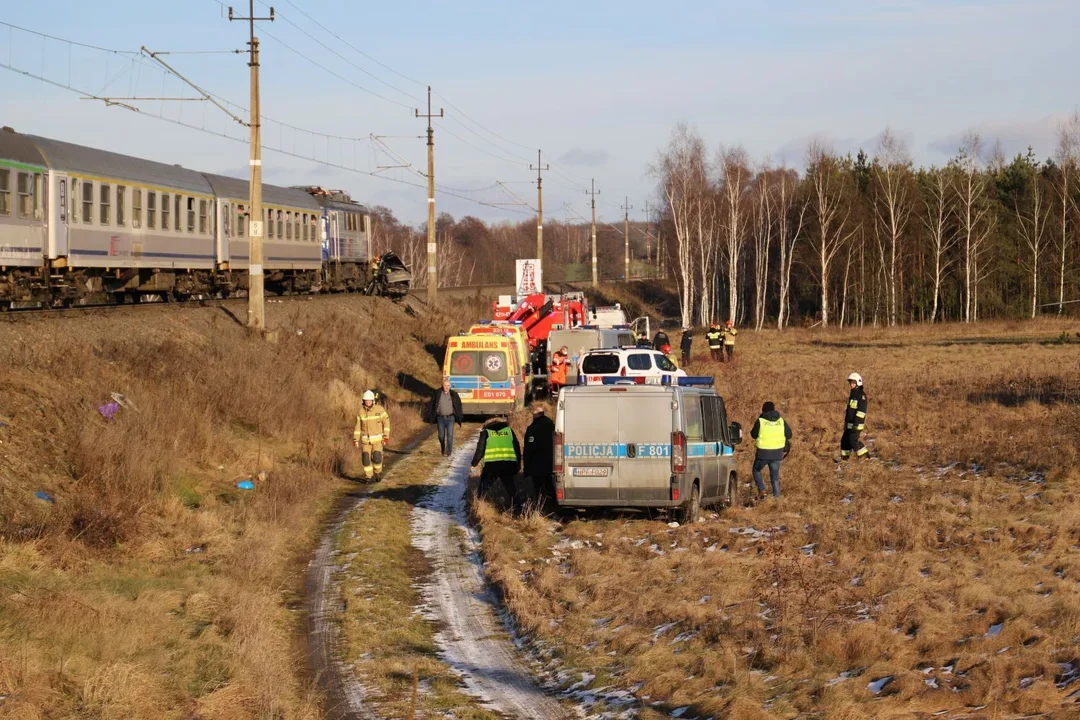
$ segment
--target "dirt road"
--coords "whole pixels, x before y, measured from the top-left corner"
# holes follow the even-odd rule
[[[482,699],[486,705],[508,717],[558,720],[577,716],[537,686],[521,660],[500,618],[498,601],[483,577],[478,534],[468,523],[466,509],[466,486],[469,462],[475,446],[474,441],[456,451],[448,465],[441,465],[432,481],[440,486],[413,510],[413,544],[427,555],[435,570],[422,590],[425,616],[441,625],[442,630],[436,636],[444,660],[458,672],[469,691]]]

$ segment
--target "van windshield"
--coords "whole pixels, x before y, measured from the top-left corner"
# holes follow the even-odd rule
[[[456,350],[451,353],[450,364],[450,376],[482,376],[493,382],[502,382],[508,379],[507,359],[505,353],[490,351]]]
[[[583,361],[581,371],[586,374],[613,374],[619,372],[621,363],[619,355],[611,353],[594,353],[586,356]]]

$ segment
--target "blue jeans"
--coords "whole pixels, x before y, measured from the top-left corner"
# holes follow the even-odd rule
[[[765,492],[765,486],[762,475],[762,469],[768,466],[773,496],[780,497],[780,476],[781,460],[771,460],[755,459],[753,466],[753,476],[757,490],[761,493]]]
[[[438,437],[443,454],[449,454],[452,450],[453,446],[455,417],[452,415],[448,416],[437,416]]]

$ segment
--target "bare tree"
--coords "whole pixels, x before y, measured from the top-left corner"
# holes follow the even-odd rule
[[[1029,271],[1032,284],[1031,289],[1031,318],[1036,317],[1038,309],[1039,272],[1042,255],[1046,245],[1044,238],[1049,220],[1051,205],[1044,189],[1039,167],[1029,149],[1029,154],[1025,161],[1028,178],[1028,186],[1023,198],[1016,203],[1015,212],[1019,229],[1030,254],[1030,263],[1024,263]]]
[[[774,214],[775,196],[773,172],[766,161],[760,170],[754,183],[754,220],[753,225],[754,247],[754,283],[755,329],[760,330],[764,326],[768,292],[768,280],[769,258],[773,239],[776,232],[776,226]]]
[[[847,230],[849,215],[845,205],[845,178],[839,162],[832,151],[820,139],[810,142],[807,153],[807,179],[810,184],[810,203],[817,223],[818,235],[815,251],[821,300],[822,326],[829,327],[829,303],[830,271],[834,258],[851,234]]]
[[[778,180],[775,187],[776,213],[778,219],[777,236],[779,247],[779,303],[777,327],[782,330],[788,317],[788,308],[791,283],[791,272],[795,254],[795,248],[802,233],[809,204],[800,203],[796,214],[795,207],[799,178],[794,171],[784,168],[779,171]]]
[[[878,153],[879,164],[875,171],[876,189],[875,217],[883,237],[885,248],[882,260],[887,269],[886,282],[888,321],[889,326],[896,326],[901,310],[898,294],[897,267],[898,257],[901,251],[901,244],[912,210],[910,195],[911,183],[911,161],[905,143],[887,128],[879,138]]]
[[[680,293],[680,313],[683,326],[691,325],[692,305],[695,298],[695,282],[693,262],[694,227],[699,209],[702,186],[706,178],[704,141],[684,123],[679,123],[673,131],[667,149],[661,153],[656,166],[652,170],[653,174],[659,177],[662,194],[667,204],[674,230],[676,277]]]
[[[1080,161],[1080,112],[1074,112],[1067,121],[1059,127],[1058,137],[1059,141],[1056,157],[1059,170],[1056,189],[1060,212],[1060,225],[1058,239],[1059,263],[1058,314],[1062,314],[1065,306],[1065,284],[1068,250],[1075,232],[1075,227],[1069,228],[1069,217],[1077,211],[1075,196],[1076,192],[1071,183],[1077,178]]]
[[[953,213],[949,198],[949,181],[945,171],[938,168],[931,168],[925,176],[924,201],[925,213],[922,220],[929,237],[933,266],[933,290],[932,309],[929,319],[930,324],[935,322],[937,317],[944,274],[952,262],[949,253],[958,241],[954,233],[948,232]]]
[[[965,322],[975,322],[978,318],[978,286],[985,273],[981,268],[981,262],[986,246],[995,226],[995,222],[988,199],[988,176],[981,171],[979,157],[983,144],[978,133],[973,131],[965,135],[959,154],[951,163],[954,169],[953,184],[957,207],[956,214],[959,222],[964,271],[964,304],[963,317]]]
[[[718,155],[719,184],[723,210],[723,255],[726,261],[728,288],[728,319],[734,321],[738,320],[739,280],[740,260],[746,233],[748,194],[752,173],[750,169],[748,155],[743,147],[721,148]]]

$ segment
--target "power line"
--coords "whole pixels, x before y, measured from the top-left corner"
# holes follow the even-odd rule
[[[6,22],[0,20],[0,24],[13,29],[71,45],[100,51],[113,54],[119,54],[136,56],[140,53],[136,51],[130,51],[107,48],[65,39],[25,28]]]
[[[498,155],[482,148],[468,141],[456,134],[446,128],[444,123],[437,123],[441,130],[445,132],[452,137],[477,151],[499,160],[515,165],[519,165],[523,164],[517,160]]]

